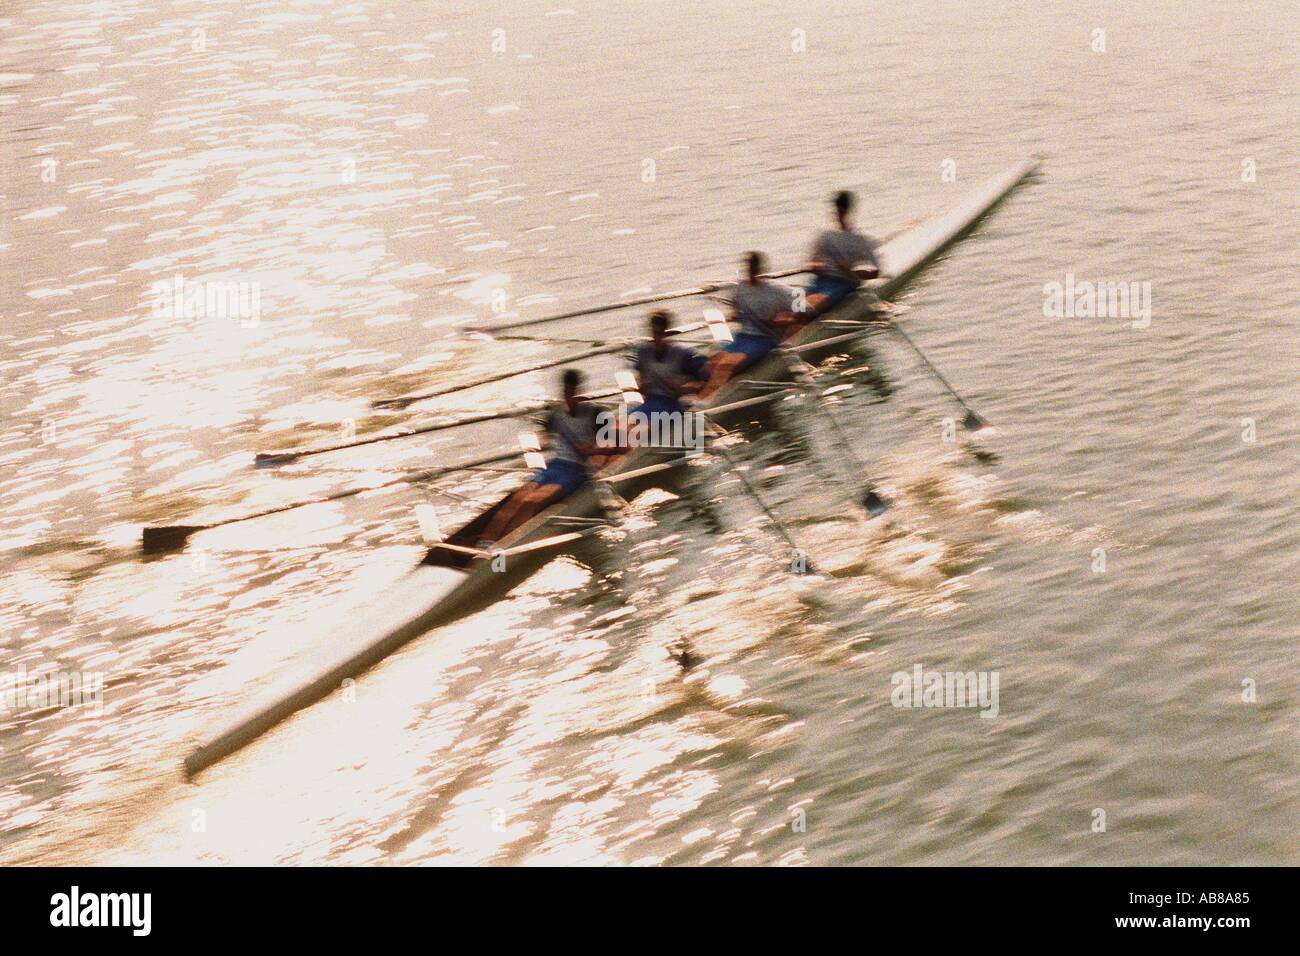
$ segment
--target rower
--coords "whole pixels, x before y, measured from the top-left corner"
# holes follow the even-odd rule
[[[688,346],[672,343],[669,337],[675,334],[671,327],[672,314],[665,310],[656,310],[649,315],[650,340],[637,343],[632,352],[631,362],[643,402],[629,410],[629,414],[679,413],[684,410],[680,399],[701,389],[708,377],[708,358]]]
[[[766,257],[760,252],[749,252],[745,258],[747,277],[736,286],[732,296],[732,318],[740,323],[741,329],[733,339],[712,356],[709,382],[700,391],[701,398],[711,395],[735,374],[766,357],[777,345],[782,336],[795,322],[795,292],[787,286],[767,280],[762,275],[766,268]]]
[[[878,277],[881,273],[876,240],[852,229],[850,218],[855,202],[854,193],[842,191],[835,194],[833,201],[838,228],[824,231],[817,237],[807,269],[814,274],[814,279],[806,290],[806,321],[838,304],[859,287],[863,281]]]
[[[600,410],[594,405],[582,400],[577,393],[583,378],[577,369],[566,369],[562,375],[563,399],[549,411],[544,421],[547,442],[552,454],[547,464],[505,501],[491,520],[479,545],[484,551],[506,534],[522,525],[545,508],[571,495],[585,484],[589,477],[589,467],[601,467],[618,449],[602,449],[597,443]]]

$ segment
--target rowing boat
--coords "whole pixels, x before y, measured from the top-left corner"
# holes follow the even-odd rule
[[[497,544],[498,561],[473,547],[502,499],[430,549],[424,560],[363,615],[349,615],[350,622],[363,620],[364,634],[351,623],[325,645],[333,650],[335,660],[313,677],[286,690],[278,688],[192,752],[184,762],[187,774],[194,775],[246,744],[293,713],[325,697],[419,635],[481,609],[501,598],[564,548],[583,537],[599,524],[602,508],[600,489],[591,483],[508,534]],[[956,205],[886,243],[880,251],[888,276],[874,281],[788,339],[783,349],[733,378],[698,409],[720,424],[732,422],[769,400],[770,396],[745,397],[755,382],[786,381],[791,377],[790,351],[808,359],[861,333],[842,334],[845,324],[863,320],[875,300],[893,297],[958,238],[970,230],[1036,168],[1037,162],[1026,160],[975,189]],[[661,450],[642,447],[621,455],[601,478],[625,493],[640,482],[660,480],[684,460],[677,454],[666,458]]]

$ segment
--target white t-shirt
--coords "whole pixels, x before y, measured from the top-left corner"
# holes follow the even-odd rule
[[[836,229],[825,231],[818,236],[813,249],[812,260],[823,263],[819,275],[855,282],[860,280],[853,273],[853,269],[867,262],[879,269],[877,254],[878,245],[874,239],[852,230]]]

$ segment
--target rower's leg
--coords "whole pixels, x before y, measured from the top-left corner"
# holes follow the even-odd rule
[[[805,298],[806,309],[799,317],[800,324],[805,324],[815,318],[829,306],[831,297],[827,294],[817,293],[810,293]]]
[[[807,295],[804,304],[804,308],[794,313],[794,320],[780,328],[780,337],[782,341],[786,340],[797,334],[815,319],[825,307],[827,296],[815,293]]]
[[[482,535],[483,541],[496,542],[510,530],[518,524],[517,516],[528,500],[539,486],[532,482],[519,489],[507,500],[497,512]]]
[[[507,532],[517,529],[562,496],[563,490],[562,486],[558,484],[546,484],[544,485],[534,485],[525,502],[521,504],[514,517],[512,524],[508,527]]]
[[[715,353],[710,362],[710,378],[699,392],[699,398],[706,398],[714,393],[734,375],[737,368],[746,361],[746,356],[738,352],[724,352]]]

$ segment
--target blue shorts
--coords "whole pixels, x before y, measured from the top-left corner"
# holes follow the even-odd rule
[[[555,459],[537,472],[531,481],[538,485],[558,485],[565,496],[571,494],[583,485],[588,479],[587,469],[584,465],[562,459]]]
[[[747,359],[745,367],[764,358],[776,347],[777,343],[774,339],[763,336],[743,332],[735,336],[734,340],[722,347],[722,351],[744,355]]]
[[[823,311],[840,303],[859,287],[859,281],[827,276],[816,276],[813,281],[805,290],[808,295],[823,295],[828,297],[828,301],[821,307]]]
[[[675,397],[659,395],[647,395],[641,404],[629,408],[628,413],[629,417],[638,413],[642,413],[648,416],[657,413],[681,413],[684,409]]]

